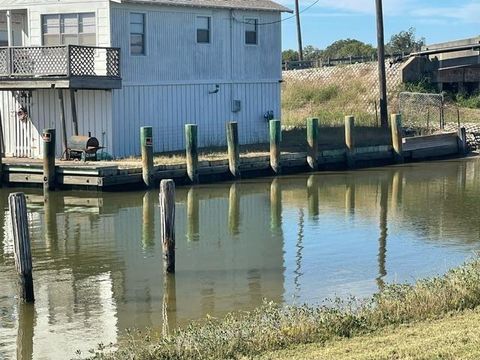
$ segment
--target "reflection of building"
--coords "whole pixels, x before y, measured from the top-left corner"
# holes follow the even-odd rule
[[[61,193],[53,193],[48,204],[43,205],[43,196],[28,195],[31,218],[31,234],[34,251],[34,276],[36,299],[33,327],[34,337],[33,350],[36,355],[49,353],[49,358],[62,358],[67,352],[73,355],[77,349],[85,351],[96,346],[98,342],[116,342],[118,332],[128,328],[149,326],[158,329],[162,328],[163,292],[162,257],[159,236],[157,195],[123,194],[121,198],[113,194],[104,194],[103,199],[79,197],[60,198]],[[228,187],[214,190],[194,188],[197,211],[188,211],[187,192],[178,189],[177,222],[177,270],[175,285],[168,299],[170,308],[169,325],[182,324],[209,314],[217,317],[234,310],[256,308],[265,299],[281,302],[283,294],[283,239],[270,233],[270,210],[268,193],[260,194],[252,188],[253,194],[243,195],[239,186],[232,189]],[[14,283],[16,276],[12,265],[11,240],[7,235],[0,264],[0,276],[9,275],[6,284]],[[18,304],[12,302],[4,303],[0,297],[0,310],[9,312],[12,326],[9,338],[16,336]],[[198,221],[198,237],[188,236],[189,221]],[[0,290],[13,298],[16,289],[12,286],[0,284]],[[232,235],[229,223],[238,223],[239,231]],[[19,318],[20,323],[28,326],[26,320]],[[240,203],[230,205],[229,198]],[[53,335],[55,344],[50,346]],[[2,333],[0,343],[4,341]]]

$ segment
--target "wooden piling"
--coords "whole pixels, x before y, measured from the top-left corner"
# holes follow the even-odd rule
[[[394,155],[394,159],[396,163],[403,163],[404,159],[403,154],[403,150],[402,127],[402,118],[400,114],[392,114],[391,119],[391,123],[392,143]]]
[[[45,129],[42,134],[43,146],[43,187],[45,192],[55,190],[56,184],[55,158],[56,138],[56,129]]]
[[[307,121],[307,133],[308,153],[307,160],[308,164],[312,170],[318,170],[318,155],[319,141],[318,137],[319,129],[319,118],[309,118]]]
[[[193,124],[185,124],[186,147],[186,151],[187,173],[189,178],[191,182],[195,184],[199,182],[198,171],[198,126]]]
[[[62,136],[63,154],[65,159],[69,160],[68,146],[67,141],[68,141],[67,137],[66,122],[65,112],[64,99],[63,91],[62,89],[58,89],[58,98],[59,102],[60,112],[62,131]]]
[[[467,152],[467,144],[466,129],[463,127],[462,127],[458,129],[458,141],[457,139],[458,144],[459,154],[461,155],[465,155]]]
[[[281,151],[280,147],[281,139],[281,124],[280,120],[271,120],[269,124],[270,126],[270,164],[272,169],[275,174],[281,174],[281,166],[280,159]]]
[[[173,180],[162,180],[160,186],[160,221],[163,252],[164,264],[164,271],[167,273],[175,273],[175,184]]]
[[[355,120],[354,116],[345,116],[345,136],[346,154],[347,166],[352,169],[355,165],[355,149],[354,130],[354,126]]]
[[[153,147],[153,128],[149,126],[145,127],[141,127],[140,132],[141,153],[142,157],[142,176],[144,183],[147,188],[152,188],[154,184],[154,178],[153,173],[154,168]]]
[[[162,321],[162,332],[163,336],[169,335],[171,331],[177,327],[176,314],[177,307],[176,302],[176,279],[174,274],[168,274],[168,273],[164,275],[163,296]]]
[[[25,194],[21,193],[13,193],[9,195],[9,208],[11,216],[13,237],[14,241],[14,253],[16,269],[20,277],[21,299],[27,302],[34,302],[34,293],[32,273],[32,263],[28,222],[26,202]]]
[[[240,152],[238,130],[238,122],[228,122],[227,125],[227,137],[228,149],[229,169],[234,178],[238,179],[241,175],[240,170]]]

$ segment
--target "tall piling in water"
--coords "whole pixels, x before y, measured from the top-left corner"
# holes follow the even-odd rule
[[[14,249],[15,265],[19,276],[20,284],[20,297],[27,302],[34,302],[34,292],[32,272],[32,262],[27,212],[26,199],[24,193],[11,193],[8,200],[12,224],[12,228],[14,243]]]
[[[160,221],[163,252],[164,264],[164,269],[166,274],[171,274],[175,273],[175,184],[173,180],[162,180],[160,186]]]

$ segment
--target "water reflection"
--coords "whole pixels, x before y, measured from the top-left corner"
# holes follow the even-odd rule
[[[384,279],[387,275],[386,264],[387,247],[388,221],[388,183],[386,179],[382,179],[380,183],[380,222],[379,220],[380,227],[379,248],[378,257],[379,275],[377,278],[377,283],[380,291],[383,289],[385,284]]]
[[[33,358],[33,348],[34,330],[36,323],[36,314],[34,305],[32,304],[18,303],[18,321],[19,323],[17,333],[16,348],[17,346],[16,352],[17,360],[29,360]]]
[[[352,295],[368,296],[392,281],[406,281],[443,272],[461,262],[479,248],[480,220],[476,215],[480,209],[480,161],[465,160],[394,167],[343,173],[315,174],[177,189],[177,274],[164,278],[162,270],[162,250],[159,238],[158,192],[114,194],[51,192],[46,203],[41,192],[27,189],[37,303],[34,308],[17,305],[12,241],[5,202],[9,189],[0,190],[0,208],[4,231],[0,231],[0,357],[11,358],[58,359],[72,357],[78,348],[84,353],[101,342],[105,344],[123,339],[125,328],[150,326],[159,332],[166,333],[206,315],[221,316],[233,310],[255,309],[265,299],[277,302],[318,303],[327,297]]]

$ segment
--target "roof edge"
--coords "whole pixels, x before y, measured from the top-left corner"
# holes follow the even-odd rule
[[[156,6],[188,7],[193,8],[202,8],[223,9],[244,10],[267,11],[276,12],[293,13],[294,11],[282,5],[272,1],[272,3],[276,5],[274,8],[261,7],[243,6],[220,5],[202,4],[173,3],[165,1],[163,3],[161,0],[157,1],[147,0],[109,0],[112,2],[121,4],[126,3],[140,4]]]

